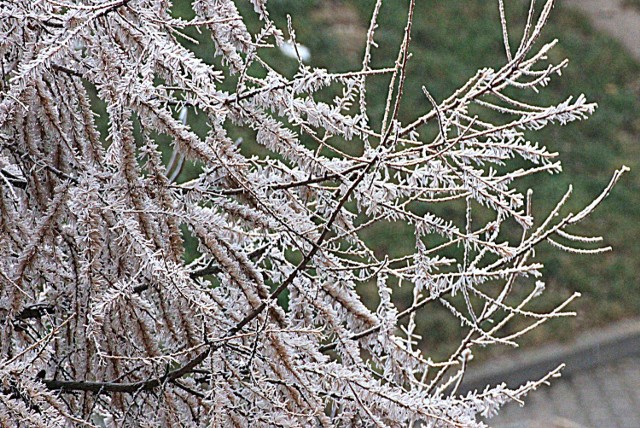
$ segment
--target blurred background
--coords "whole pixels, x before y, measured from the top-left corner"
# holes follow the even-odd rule
[[[550,126],[532,134],[532,138],[560,155],[564,171],[559,176],[539,175],[519,184],[522,188],[535,187],[533,202],[534,215],[543,216],[562,196],[571,182],[575,187],[570,209],[584,207],[605,187],[615,169],[625,164],[632,169],[582,228],[589,234],[601,235],[614,250],[601,256],[568,254],[543,246],[536,254],[544,262],[547,290],[533,309],[548,309],[578,290],[583,296],[573,306],[579,316],[550,323],[524,337],[525,344],[568,339],[578,332],[640,315],[640,178],[640,64],[618,40],[592,26],[592,19],[612,14],[606,6],[619,5],[625,14],[640,14],[640,0],[595,1],[604,5],[591,16],[579,7],[560,1],[554,9],[540,44],[558,38],[559,43],[550,53],[550,61],[556,63],[567,57],[570,62],[566,69],[538,94],[526,94],[529,100],[543,106],[558,103],[570,95],[584,94],[600,106],[589,120],[563,126]],[[443,100],[482,67],[500,67],[505,61],[497,1],[475,0],[418,0],[412,30],[412,50],[401,120],[407,121],[430,109],[419,87],[426,85],[436,100]],[[270,15],[282,29],[287,29],[286,15],[290,14],[298,42],[309,49],[308,64],[334,71],[356,70],[360,67],[366,32],[375,0],[269,0]],[[373,52],[373,66],[390,66],[396,57],[406,20],[407,0],[386,0],[383,4],[375,39],[380,47]],[[459,333],[459,324],[443,309],[433,308],[419,318],[426,346],[431,354],[445,355]],[[399,223],[389,223],[368,232],[368,238],[380,253],[395,257],[412,253],[416,247],[413,229]],[[517,45],[526,17],[528,0],[506,1],[513,46]],[[373,118],[379,120],[386,95],[387,79],[372,79],[367,101]],[[297,60],[277,50],[270,49],[260,53],[283,74],[294,75],[298,67]],[[198,46],[184,42],[208,62],[216,64],[208,34],[190,33],[201,42]],[[261,152],[251,141],[254,136],[243,129],[229,129],[233,138],[242,139],[241,149],[246,153]],[[236,2],[250,28],[260,28],[249,2]],[[193,18],[189,0],[184,0],[175,7],[175,16]],[[206,133],[203,116],[191,115],[188,122],[197,132]],[[178,180],[187,180],[197,173],[197,166],[187,165]],[[410,299],[410,289],[399,289],[396,296],[401,300],[404,291]],[[373,301],[377,292],[371,291]]]
[[[614,250],[601,256],[569,254],[541,246],[536,255],[545,265],[546,293],[532,306],[532,310],[549,310],[578,290],[583,297],[571,306],[579,316],[549,323],[525,336],[521,342],[524,351],[550,345],[548,353],[558,356],[554,343],[573,343],[576,337],[597,336],[601,347],[617,330],[611,326],[627,325],[640,314],[640,117],[640,58],[634,58],[632,51],[640,56],[640,38],[617,23],[635,16],[640,29],[640,0],[565,0],[557,3],[540,43],[558,39],[560,43],[550,52],[550,61],[556,63],[565,58],[570,60],[568,67],[538,94],[527,94],[529,100],[541,105],[551,105],[563,101],[570,95],[584,94],[600,106],[587,122],[575,122],[564,127],[552,126],[536,132],[533,138],[559,154],[563,164],[563,173],[555,176],[538,175],[519,184],[524,188],[535,186],[533,202],[534,215],[545,216],[572,183],[575,187],[570,209],[583,208],[605,187],[615,169],[626,164],[632,169],[582,228],[587,234],[601,235]],[[506,61],[496,0],[417,0],[412,33],[411,59],[400,120],[405,122],[430,109],[420,88],[425,85],[437,101],[443,100],[483,67],[500,67]],[[298,42],[308,48],[307,64],[334,72],[360,69],[366,32],[375,0],[269,0],[268,5],[271,16],[282,29],[287,29],[287,14],[291,15]],[[433,358],[444,357],[459,343],[456,339],[462,334],[459,324],[445,309],[434,306],[420,313],[418,322],[425,352]],[[379,47],[373,54],[373,67],[391,66],[396,57],[406,20],[407,0],[385,0],[375,38]],[[402,224],[387,223],[367,232],[367,237],[379,254],[395,257],[413,253],[416,247],[413,229]],[[570,416],[529,426],[640,426],[640,397],[626,406],[635,406],[632,415],[618,423],[609,417],[604,424],[585,417]],[[517,45],[525,22],[528,0],[505,1],[513,45]],[[368,92],[368,102],[374,121],[379,120],[386,95],[387,79],[373,77]],[[294,75],[299,63],[284,52],[272,49],[264,52],[264,59],[285,75]],[[211,64],[217,64],[208,35],[186,30],[188,34],[201,42],[197,46],[185,40],[186,45]],[[242,142],[241,149],[245,154],[263,154],[252,142],[253,135],[246,130],[229,128],[230,136]],[[510,349],[495,348],[479,353],[476,364],[510,358]],[[259,29],[259,24],[249,2],[237,1],[250,29]],[[188,0],[176,3],[173,14],[188,19],[194,16]],[[403,308],[410,304],[411,290],[405,287],[394,292],[398,305]],[[636,360],[624,377],[640,390],[640,373]],[[197,133],[204,135],[206,128],[202,115],[191,115],[187,120]],[[187,163],[177,181],[185,181],[198,174],[198,166]],[[363,288],[361,292],[375,308],[377,291]],[[524,417],[516,416],[517,423],[504,419],[503,426],[524,426]],[[640,339],[630,350],[640,354]],[[442,208],[457,216],[455,205]],[[186,257],[194,258],[196,250],[191,247]],[[100,112],[98,99],[93,101]],[[577,397],[579,403],[589,402]],[[171,154],[167,149],[167,163]]]

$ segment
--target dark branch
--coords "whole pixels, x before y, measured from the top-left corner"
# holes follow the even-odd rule
[[[1,169],[0,168],[0,173],[7,182],[13,186],[24,190],[27,186],[27,181],[23,178],[16,176],[13,174],[5,170]]]
[[[303,259],[285,280],[272,292],[270,296],[238,323],[229,331],[228,336],[232,336],[238,332],[254,319],[266,308],[267,304],[275,299],[290,285],[291,285],[300,272],[304,270],[309,262],[311,261],[328,235],[331,227],[339,213],[346,203],[355,189],[361,182],[369,171],[371,167],[377,163],[379,158],[378,156],[374,156],[366,165],[366,167],[354,181],[338,203],[324,226],[321,234],[310,251],[305,255]]]
[[[58,390],[63,392],[76,391],[85,391],[99,393],[113,392],[124,393],[135,393],[141,391],[150,391],[166,383],[174,381],[192,372],[209,354],[214,346],[209,346],[206,350],[199,354],[183,366],[162,376],[144,381],[129,383],[103,382],[77,381],[68,381],[49,379],[43,379],[42,381],[49,390]]]
[[[215,275],[221,271],[220,267],[216,265],[213,265],[213,261],[206,266],[200,269],[193,271],[188,275],[193,279],[198,277],[202,277],[208,275]],[[253,258],[260,257],[267,249],[269,245],[265,245],[251,252],[247,256],[251,259],[255,259]],[[134,292],[138,288],[142,286],[134,288]]]
[[[367,166],[367,164],[360,164],[347,169],[340,173],[329,174],[327,173],[321,176],[299,181],[291,181],[293,182],[267,186],[271,190],[284,190],[297,187],[305,186],[335,179],[340,178],[345,175],[363,168]],[[231,189],[220,192],[222,194],[228,196],[244,193],[245,189]]]
[[[55,309],[53,305],[47,304],[36,304],[25,307],[20,313],[18,313],[15,318],[17,320],[24,320],[34,318],[39,318],[46,314],[54,313]]]
[[[83,79],[86,77],[81,73],[75,70],[70,69],[66,67],[56,64],[51,64],[52,68],[57,71],[62,72],[69,75]]]

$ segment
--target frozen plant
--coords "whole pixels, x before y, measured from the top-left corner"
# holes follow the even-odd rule
[[[0,426],[79,426],[384,426],[477,427],[508,401],[517,400],[558,374],[558,369],[513,391],[502,385],[462,395],[457,390],[477,346],[515,343],[519,336],[553,318],[569,315],[565,303],[547,313],[533,312],[527,304],[543,292],[542,265],[533,259],[536,246],[546,241],[568,251],[600,252],[586,245],[600,238],[577,236],[570,228],[590,214],[609,192],[625,168],[615,173],[608,188],[581,212],[559,215],[571,189],[546,218],[533,222],[529,196],[515,186],[524,176],[561,170],[555,154],[527,138],[538,128],[584,119],[596,108],[581,95],[552,106],[531,105],[514,98],[510,88],[536,91],[567,64],[547,64],[547,53],[556,43],[537,44],[555,2],[531,3],[522,39],[514,49],[509,43],[503,0],[497,1],[504,35],[505,66],[481,69],[448,98],[436,101],[424,86],[424,113],[412,123],[400,123],[399,114],[406,78],[411,48],[411,29],[415,0],[411,0],[397,60],[381,70],[371,66],[382,0],[376,1],[368,29],[361,69],[336,74],[305,65],[298,51],[299,71],[291,77],[268,65],[261,56],[270,49],[297,47],[292,22],[281,30],[270,18],[266,0],[250,1],[262,27],[249,31],[233,0],[193,0],[193,19],[174,18],[171,0],[14,0],[0,3],[0,353]],[[448,307],[466,335],[453,355],[438,363],[422,352],[414,319],[433,305]],[[366,228],[389,221],[405,223],[415,229],[415,253],[401,258],[383,257],[362,235]],[[370,117],[366,92],[374,75],[385,75],[389,82],[383,118]],[[209,35],[220,66],[210,65],[185,46],[189,26]],[[104,139],[96,125],[91,92],[107,107],[108,127]],[[401,311],[392,295],[400,284],[413,290],[413,303]],[[163,164],[157,136],[168,135],[176,153],[169,165]],[[189,181],[176,181],[184,159],[199,166],[202,173]],[[186,263],[184,232],[196,239],[198,258]],[[377,310],[358,293],[362,286],[375,287],[380,298]],[[463,206],[460,218],[442,218],[439,205]],[[206,134],[189,126],[189,116],[206,116]],[[229,135],[231,127],[244,129],[254,141],[234,141]],[[530,321],[515,334],[504,329],[516,318]],[[247,144],[260,145],[262,156],[246,156],[241,148]],[[328,104],[320,95],[321,89],[341,94]],[[531,291],[521,300],[507,299],[515,289]]]

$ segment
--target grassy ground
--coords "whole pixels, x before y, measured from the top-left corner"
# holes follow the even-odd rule
[[[535,342],[565,338],[581,329],[640,314],[640,284],[638,280],[640,253],[640,151],[638,141],[640,134],[640,77],[640,67],[612,39],[596,32],[584,17],[557,5],[544,35],[544,42],[558,38],[561,43],[551,53],[552,61],[568,57],[571,62],[561,78],[556,78],[544,91],[530,98],[542,104],[563,101],[568,95],[584,93],[601,106],[590,120],[563,127],[553,127],[537,133],[534,139],[561,153],[565,170],[560,176],[548,177],[539,176],[522,186],[535,185],[534,214],[543,216],[573,182],[575,189],[572,210],[584,206],[605,186],[614,170],[624,163],[633,169],[583,228],[592,233],[603,234],[615,250],[603,256],[571,256],[542,247],[537,255],[546,265],[547,293],[537,304],[538,308],[549,308],[577,290],[584,296],[574,307],[580,315],[571,321],[560,321],[533,332],[525,342]],[[496,3],[481,0],[418,1],[414,22],[412,53],[402,118],[406,121],[429,108],[420,90],[421,85],[427,86],[437,100],[441,100],[463,83],[480,67],[497,67],[505,62]],[[334,71],[358,68],[361,59],[357,53],[364,42],[364,34],[374,4],[374,0],[332,1],[271,0],[271,15],[286,29],[286,13],[291,13],[299,41],[312,49],[312,64]],[[390,65],[395,57],[406,17],[406,1],[388,0],[384,4],[376,39],[380,46],[373,56],[376,65]],[[460,326],[442,309],[433,307],[421,313],[419,321],[429,348],[437,353],[446,352]],[[411,229],[398,224],[391,224],[379,229],[369,238],[378,242],[383,252],[396,255],[412,252],[414,239]],[[523,2],[508,2],[513,33],[523,26],[526,8]],[[383,106],[385,81],[374,82],[380,90],[370,90],[369,105]],[[296,66],[294,61],[274,56],[273,62],[293,73]],[[203,55],[211,56],[211,48],[201,46]],[[243,12],[250,17],[251,11],[247,8]]]
[[[623,2],[623,6],[628,7],[636,8],[636,9],[640,10],[640,0],[624,0]]]

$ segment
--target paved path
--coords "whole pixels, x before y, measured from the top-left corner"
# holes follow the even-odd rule
[[[527,380],[539,378],[563,362],[566,366],[560,379],[555,379],[549,387],[543,387],[531,393],[521,408],[516,402],[505,407],[498,417],[487,421],[489,426],[499,428],[640,428],[640,318],[621,322],[600,330],[588,331],[571,341],[546,346],[524,353],[516,351],[512,356],[491,361],[469,373],[462,386],[461,392],[481,389],[488,384],[493,385],[505,381],[509,387],[516,387]]]
[[[623,7],[623,0],[563,0],[561,4],[583,11],[586,15],[590,17],[593,24],[597,29],[609,34],[618,40],[638,60],[640,60],[640,11],[632,7]]]
[[[596,367],[590,370],[577,372],[553,382],[551,386],[535,391],[527,401],[524,407],[514,404],[508,405],[498,417],[486,423],[495,428],[640,428],[640,358],[626,358],[607,365]]]

